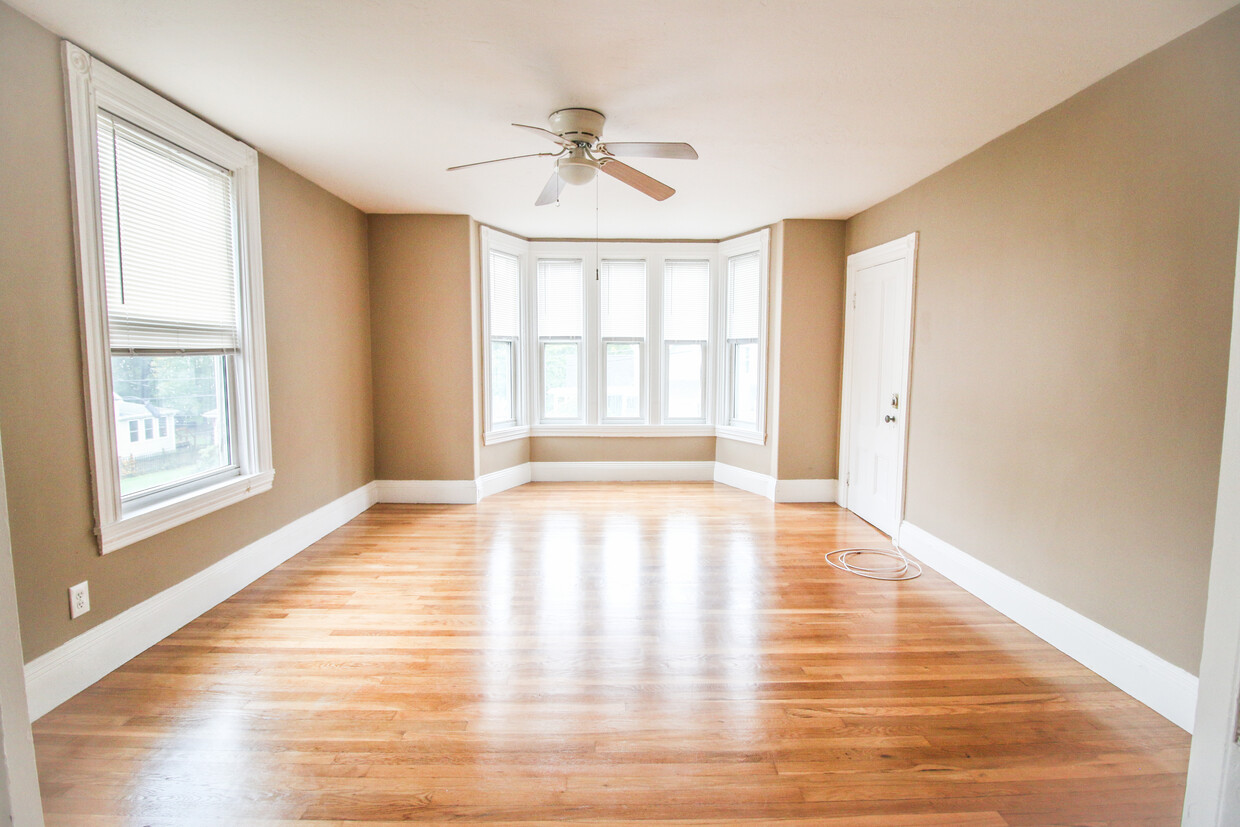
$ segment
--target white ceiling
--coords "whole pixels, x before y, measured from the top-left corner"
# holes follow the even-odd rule
[[[592,237],[595,232],[595,186],[568,189],[559,206],[532,206],[551,169],[551,158],[533,158],[449,173],[450,165],[554,148],[508,123],[543,125],[549,112],[567,106],[593,107],[608,115],[605,140],[690,141],[702,156],[697,162],[635,159],[631,164],[677,188],[678,194],[659,204],[604,176],[598,187],[599,231],[603,237],[720,238],[783,218],[844,218],[881,201],[1233,5],[1237,0],[622,0],[592,4],[547,0],[4,0],[50,29],[218,125],[367,212],[462,213],[530,237]]]

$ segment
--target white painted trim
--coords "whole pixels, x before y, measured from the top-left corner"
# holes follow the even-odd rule
[[[837,495],[837,481],[832,479],[807,479],[803,480],[776,480],[774,501],[778,503],[834,503]]]
[[[1195,734],[1191,747],[1183,821],[1184,827],[1226,827],[1240,822],[1240,667],[1240,577],[1240,492],[1240,253],[1238,249],[1233,306],[1229,369],[1207,605],[1206,609]]]
[[[377,487],[371,482],[257,540],[202,571],[106,621],[25,665],[25,676],[32,720],[40,717],[232,595],[375,504]]]
[[[0,823],[9,827],[40,827],[44,824],[26,689],[23,673],[23,660],[12,559],[7,500],[2,451],[0,449]]]
[[[257,152],[96,59],[73,43],[62,41],[62,64],[66,89],[67,129],[83,355],[86,411],[90,428],[88,445],[93,481],[95,519],[101,554],[109,552],[269,489],[273,474],[266,356]],[[234,453],[239,476],[217,486],[187,488],[183,495],[145,508],[132,502],[128,511],[122,504],[115,435],[100,207],[96,138],[99,109],[104,109],[233,173],[237,264],[241,284],[237,295],[240,354],[233,362],[233,407],[236,418]]]
[[[1197,678],[1127,639],[1003,573],[910,523],[903,522],[899,534],[901,546],[916,558],[1169,720],[1187,731],[1192,732],[1198,689]]]
[[[377,502],[410,504],[421,503],[462,504],[475,504],[478,500],[478,482],[474,480],[377,480],[375,483],[377,491]]]
[[[741,442],[753,444],[762,445],[766,443],[766,432],[751,430],[729,426],[718,426],[715,430],[715,435],[720,438]]]
[[[905,260],[907,277],[906,296],[908,322],[903,349],[904,362],[901,368],[901,405],[899,438],[897,448],[897,511],[891,523],[898,529],[904,517],[906,482],[906,465],[911,399],[912,361],[916,287],[916,263],[918,234],[914,232],[906,236],[848,256],[846,268],[845,323],[840,419],[840,438],[838,476],[839,481],[837,502],[847,509],[851,443],[852,362],[854,347],[853,301],[856,291],[856,273],[860,270],[891,261]]]
[[[773,477],[717,461],[714,465],[713,481],[765,497],[773,501],[775,497],[777,483]]]
[[[532,480],[532,472],[530,463],[526,462],[509,468],[483,475],[477,480],[477,495],[479,500],[492,495],[527,483]]]
[[[563,481],[712,481],[716,463],[712,461],[626,462],[530,462],[532,481],[558,482]]]
[[[483,445],[491,445],[523,439],[530,437],[531,435],[529,426],[521,426],[487,432],[483,436]]]
[[[535,425],[530,430],[530,436],[537,437],[711,437],[716,435],[715,426],[695,424],[618,424],[584,425]]]

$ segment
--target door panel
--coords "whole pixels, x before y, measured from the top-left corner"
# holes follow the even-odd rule
[[[850,441],[847,500],[849,509],[886,533],[894,534],[899,518],[901,443],[903,432],[903,389],[908,331],[907,264],[904,258],[858,269],[853,276],[852,310],[849,321],[852,326],[851,387],[849,419]]]

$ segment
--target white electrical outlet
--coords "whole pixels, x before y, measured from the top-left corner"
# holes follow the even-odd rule
[[[75,619],[86,613],[90,610],[90,605],[88,581],[84,581],[69,588],[70,608],[71,619]]]

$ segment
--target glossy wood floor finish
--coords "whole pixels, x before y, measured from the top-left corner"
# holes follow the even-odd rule
[[[34,729],[51,827],[243,827],[425,823],[530,825],[553,824],[953,825],[1178,825],[1189,745],[1186,734],[931,571],[910,583],[877,582],[846,575],[824,565],[824,551],[878,540],[874,529],[833,505],[778,505],[727,487],[705,484],[528,484],[470,506],[377,506],[43,718]]]

